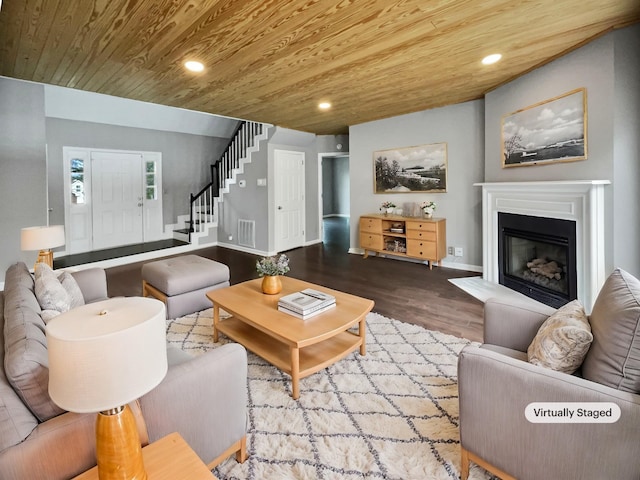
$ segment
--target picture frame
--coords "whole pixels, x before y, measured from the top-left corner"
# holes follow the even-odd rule
[[[376,151],[373,152],[374,175],[374,193],[422,193],[426,192],[433,193],[447,192],[447,143],[434,143],[415,146]]]
[[[587,101],[585,88],[579,88],[553,98],[540,102],[503,116],[501,122],[501,148],[503,168],[549,164],[561,162],[569,162],[587,159]]]

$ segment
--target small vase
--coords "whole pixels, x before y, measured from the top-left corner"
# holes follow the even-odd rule
[[[423,210],[423,217],[428,219],[432,218],[433,214],[433,212],[424,212]]]
[[[261,288],[262,288],[262,293],[272,295],[280,293],[282,289],[282,284],[280,276],[267,276],[269,275],[263,277]]]

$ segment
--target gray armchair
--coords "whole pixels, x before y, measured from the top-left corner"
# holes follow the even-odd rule
[[[464,348],[459,357],[458,369],[462,479],[468,478],[470,460],[503,479],[618,479],[640,479],[640,397],[637,386],[640,339],[640,282],[624,272],[616,270],[603,286],[590,318],[594,339],[580,372],[570,375],[527,363],[527,349],[544,320],[556,310],[541,304],[520,303],[502,299],[489,299],[485,306],[485,343],[479,347],[471,346]],[[531,402],[612,402],[620,407],[621,417],[617,422],[608,424],[588,423],[530,423],[525,417],[525,409]],[[606,378],[607,369],[620,371],[620,379]],[[602,383],[585,379],[599,376],[604,379]]]

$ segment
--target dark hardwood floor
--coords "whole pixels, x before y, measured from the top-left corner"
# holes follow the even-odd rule
[[[387,258],[371,257],[363,260],[362,256],[347,253],[349,247],[348,218],[332,217],[325,220],[323,243],[286,252],[290,259],[290,276],[374,300],[375,304],[374,311],[388,317],[477,341],[482,341],[483,304],[450,283],[447,279],[477,275],[476,273],[438,267],[429,270],[426,265]],[[255,267],[257,256],[221,247],[209,247],[191,253],[224,263],[230,267],[232,284],[258,277]],[[143,262],[106,269],[109,296],[128,296],[141,295],[141,269]]]

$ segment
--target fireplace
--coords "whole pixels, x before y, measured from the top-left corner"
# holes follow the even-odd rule
[[[576,221],[506,213],[498,212],[498,249],[499,283],[548,305],[557,308],[577,298],[576,241]]]
[[[589,312],[608,273],[605,263],[607,248],[605,241],[605,190],[610,183],[608,180],[577,180],[573,181],[499,182],[475,184],[482,187],[483,231],[483,281],[487,283],[482,288],[489,291],[492,284],[506,290],[514,290],[499,284],[500,259],[498,243],[499,239],[498,218],[500,213],[516,214],[524,216],[566,220],[574,223],[575,232],[576,256],[575,264],[577,283],[575,294]],[[569,291],[569,298],[574,294]],[[574,288],[568,284],[568,289]]]

